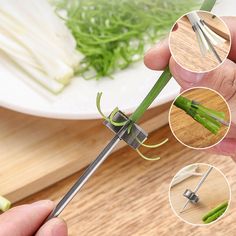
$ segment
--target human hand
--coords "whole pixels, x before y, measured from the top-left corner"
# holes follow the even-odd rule
[[[33,236],[31,235],[40,236],[67,236],[67,227],[65,223],[62,219],[58,218],[54,218],[42,225],[43,222],[53,209],[54,205],[52,201],[46,200],[42,200],[44,201],[39,201],[32,204],[23,205],[15,207],[4,213],[0,215],[0,236]]]
[[[193,87],[199,86],[206,87],[213,89],[217,91],[225,98],[229,105],[231,110],[231,117],[232,121],[231,125],[230,130],[225,139],[211,149],[211,151],[220,154],[233,156],[236,161],[236,63],[236,30],[235,26],[236,22],[236,17],[222,17],[222,18],[228,26],[231,33],[231,37],[232,43],[230,52],[228,58],[221,66],[214,70],[210,72],[206,73],[196,73],[190,72],[184,69],[179,65],[175,61],[171,55],[169,48],[167,39],[161,42],[147,52],[144,58],[144,62],[147,67],[154,70],[163,70],[169,63],[170,70],[172,74],[175,79],[183,89],[187,89]]]

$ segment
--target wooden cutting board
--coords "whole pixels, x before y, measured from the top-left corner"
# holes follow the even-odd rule
[[[128,147],[124,147],[111,155],[97,171],[65,209],[60,216],[65,220],[68,226],[70,236],[160,236],[223,236],[235,236],[236,228],[235,220],[236,216],[236,164],[230,157],[211,154],[201,151],[191,149],[183,146],[174,138],[169,129],[168,124],[151,134],[150,144],[167,137],[169,137],[169,142],[155,150],[145,150],[145,154],[149,156],[158,154],[162,157],[158,162],[146,161],[141,158]],[[220,169],[226,176],[230,184],[232,192],[232,199],[229,209],[223,218],[211,225],[197,227],[186,223],[179,219],[172,211],[169,203],[168,192],[171,180],[177,172],[185,166],[194,163],[208,163]],[[65,194],[81,174],[82,170],[75,174],[42,191],[31,196],[16,204],[25,204],[44,199],[51,199],[56,202]]]
[[[0,178],[0,194],[8,198],[11,202],[15,202],[43,189],[76,172],[90,163],[108,142],[113,134],[102,124],[102,120],[70,121],[64,120],[48,119],[30,116],[0,108],[0,161],[1,165]],[[166,124],[168,120],[168,109],[171,104],[166,104],[157,108],[149,110],[143,118],[140,125],[148,132],[155,130]],[[121,142],[117,149],[124,146],[125,142]]]
[[[171,109],[169,122],[174,133],[179,140],[185,144],[191,147],[198,148],[202,148],[209,147],[219,142],[225,135],[230,127],[222,125],[219,131],[216,135],[212,133],[207,129],[199,123],[194,120],[190,115],[186,114],[186,112],[176,106],[172,106]],[[224,112],[225,116],[225,121],[230,122],[230,111],[224,99],[215,92],[211,90],[203,88],[197,88],[184,92],[182,95],[190,100],[193,100],[198,102],[205,107],[220,112]]]
[[[177,21],[179,27],[175,31],[171,32],[170,43],[170,47],[173,55],[178,63],[189,70],[198,72],[203,71],[209,71],[213,69],[219,65],[219,63],[215,57],[209,52],[203,57],[200,50],[196,35],[192,28],[192,26],[187,18],[188,17],[183,17]],[[227,57],[230,47],[229,32],[224,23],[217,17],[213,18],[207,13],[203,12],[200,14],[201,19],[205,20],[212,30],[216,32],[227,40],[226,42],[221,44],[214,47],[221,59],[223,60]]]

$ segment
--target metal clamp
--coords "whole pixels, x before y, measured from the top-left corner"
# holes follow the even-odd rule
[[[190,189],[185,190],[185,193],[184,191],[183,196],[187,198],[187,200],[185,204],[181,210],[180,213],[182,213],[185,209],[190,201],[190,203],[192,203],[196,204],[199,200],[199,198],[196,194],[199,189],[202,185],[206,179],[208,175],[209,175],[213,168],[213,166],[210,166],[208,170],[206,172],[202,177],[195,188],[194,191],[188,190]]]
[[[127,130],[120,138],[120,139],[124,140],[128,145],[134,149],[140,148],[139,147],[143,141],[145,141],[148,135],[143,129],[136,124],[134,124],[136,123],[132,124],[132,128],[130,133],[129,134]],[[129,121],[129,117],[127,117],[124,113],[119,110],[114,116],[113,119],[114,122],[120,122]],[[106,127],[107,127],[116,134],[120,131],[119,130],[124,126],[116,126],[109,122],[110,121],[105,120],[104,123]]]
[[[199,197],[195,194],[196,193],[190,190],[191,189],[186,189],[184,193],[183,194],[184,197],[188,198],[190,202],[194,204],[198,203],[199,199]]]

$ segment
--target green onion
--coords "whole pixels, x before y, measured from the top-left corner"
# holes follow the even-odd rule
[[[101,108],[101,102],[102,92],[98,92],[97,95],[96,100],[96,104],[98,111],[103,118],[104,119],[109,121],[109,120],[102,111]]]
[[[214,221],[220,217],[226,210],[228,206],[228,202],[225,202],[213,209],[204,216],[203,215],[202,221],[206,224],[210,223]]]
[[[218,211],[213,215],[208,218],[203,222],[206,224],[210,223],[216,220],[222,215],[223,215],[223,214],[226,210],[228,208],[224,207],[226,208],[222,208],[222,209]]]
[[[195,120],[197,121],[206,128],[214,134],[217,134],[221,127],[221,122],[224,123],[225,114],[222,112],[218,112],[211,109],[205,107],[201,105],[182,96],[180,96],[175,100],[174,105],[183,110]]]
[[[216,0],[204,0],[204,1],[201,6],[200,10],[209,11],[211,11],[214,6],[216,2]]]
[[[11,202],[5,198],[1,196],[0,197],[0,211],[3,211],[4,212],[8,210],[11,206]]]
[[[96,105],[99,112],[103,118],[104,119],[110,123],[115,126],[123,126],[128,122],[126,121],[118,122],[114,121],[114,118],[116,114],[119,110],[119,108],[117,107],[112,111],[109,117],[106,117],[104,113],[102,112],[101,107],[101,99],[102,93],[97,92]],[[142,142],[138,139],[136,137],[136,139],[140,144],[141,146],[149,148],[155,148],[159,147],[164,144],[169,140],[167,139],[166,139],[160,143],[152,145],[148,144],[144,144],[145,140]],[[150,158],[142,154],[140,150],[138,149],[136,149],[136,150],[141,157],[146,160],[152,160],[150,161],[158,160],[161,158],[159,157],[152,157]],[[133,121],[132,123],[128,128],[127,133],[131,135],[132,135],[132,133]]]
[[[138,138],[137,140],[140,144],[141,146],[149,148],[156,148],[161,146],[167,142],[168,142],[168,138],[166,139],[160,143],[156,144],[151,144],[153,145],[147,144],[143,143],[145,142],[140,142],[140,141]]]
[[[114,119],[115,114],[119,111],[119,109],[117,106],[112,112],[109,118],[110,123],[114,125],[115,126],[124,126],[125,125],[127,121],[119,122],[115,122]]]
[[[220,210],[224,208],[227,208],[228,204],[228,202],[225,202],[219,205],[213,209],[211,210],[206,214],[202,217],[202,221],[206,221],[207,219],[208,218],[213,215]]]
[[[159,156],[153,157],[150,158],[142,154],[139,149],[136,149],[137,153],[144,159],[150,161],[155,161],[160,159],[160,157]]]
[[[164,71],[161,75],[154,86],[135,111],[131,116],[130,119],[135,122],[137,122],[142,116],[155,99],[160,93],[162,91],[169,81],[171,79],[172,75],[170,71],[168,66],[167,66]],[[204,2],[202,4],[200,9],[202,10],[211,11],[215,4],[215,1],[213,0],[204,0]]]
[[[145,50],[145,46],[152,44],[167,34],[169,29],[180,16],[189,11],[200,8],[200,0],[108,0],[54,0],[58,10],[58,15],[61,17],[60,10],[65,10],[68,16],[63,18],[66,22],[66,24],[71,31],[77,43],[77,49],[83,53],[84,57],[79,68],[78,73],[86,79],[99,79],[104,76],[112,77],[114,72],[128,67],[132,63],[142,59]]]
[[[141,103],[130,117],[129,117],[132,122],[135,123],[140,119],[155,99],[160,93],[168,83],[172,76],[168,66],[167,66],[162,74],[153,87]],[[196,115],[196,120],[197,120],[201,123],[207,124],[208,129],[212,128],[212,132],[217,132],[214,130],[218,128],[215,128],[215,126],[213,130],[213,123],[217,125],[217,121],[215,121],[212,117],[212,120],[209,118],[210,125],[208,125],[208,121],[202,122],[204,121],[201,121],[202,117],[198,115]],[[210,11],[213,7],[215,3],[215,1],[209,0],[204,0],[204,1],[201,7],[201,10],[206,10]],[[105,117],[103,113],[101,112],[100,103],[101,97],[101,93],[97,93],[97,106],[100,113],[105,119],[110,121],[109,118]],[[137,149],[136,151],[138,152],[141,157],[147,160],[156,160],[160,159],[159,157],[149,158],[145,156]],[[161,143],[156,145],[156,146],[160,146],[166,142],[166,139],[165,141]],[[121,123],[116,124],[117,126],[121,125],[121,126],[125,124],[121,122]],[[131,125],[128,130],[129,134],[132,129]],[[142,145],[147,147],[149,146],[143,143],[142,144]],[[115,113],[112,113],[112,118],[114,117]],[[216,111],[213,115],[217,115]],[[204,111],[203,107],[200,110]],[[118,108],[115,108],[116,112]],[[180,4],[180,1],[177,2]],[[209,108],[208,111],[209,113]],[[149,147],[150,149],[150,144]]]
[[[137,122],[142,116],[155,99],[160,93],[169,81],[170,80],[172,76],[170,72],[169,67],[167,67],[155,84],[148,94],[147,95],[142,102],[137,108],[134,113],[130,116],[130,118],[133,122]]]
[[[71,33],[65,25],[63,21],[56,16],[52,7],[47,0],[43,0],[39,1],[35,0],[17,2],[8,1],[0,5],[0,58],[4,63],[4,67],[16,74],[19,79],[23,79],[25,83],[24,74],[29,78],[29,84],[33,80],[55,94],[60,93],[71,80],[74,76],[74,72],[79,64],[80,59],[80,55],[76,49],[76,43]],[[32,14],[33,10],[37,10],[37,14]]]

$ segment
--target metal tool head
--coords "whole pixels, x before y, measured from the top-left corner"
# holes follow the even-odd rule
[[[136,124],[132,124],[132,128],[129,134],[127,130],[124,135],[121,137],[120,138],[125,141],[128,145],[134,149],[140,148],[139,147],[144,140],[146,140],[146,139],[148,135],[143,129]],[[120,122],[129,121],[129,119],[125,114],[120,111],[117,111],[114,116],[113,119],[114,122]],[[106,126],[116,134],[117,134],[122,127],[123,126],[116,126],[114,125],[110,122],[106,120],[105,119],[104,123]]]
[[[198,203],[199,199],[199,198],[194,192],[189,189],[186,189],[184,193],[183,192],[183,196],[187,198],[187,200],[188,198],[190,202],[194,204]]]

